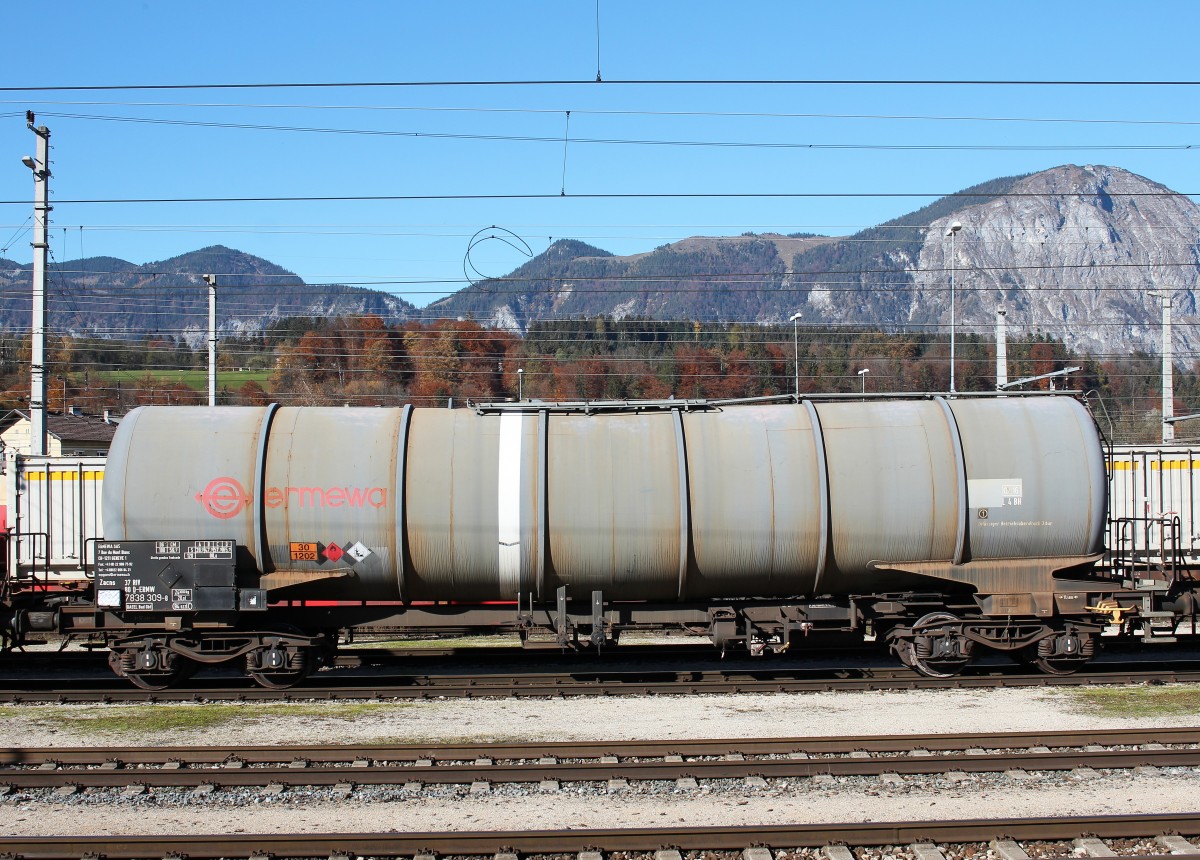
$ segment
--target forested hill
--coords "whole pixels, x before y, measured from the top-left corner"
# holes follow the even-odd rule
[[[415,317],[416,307],[389,294],[343,285],[309,285],[293,273],[266,260],[225,246],[212,246],[158,262],[139,265],[111,257],[96,257],[51,264],[47,276],[48,327],[55,332],[106,337],[136,338],[159,333],[181,334],[193,341],[207,330],[208,292],[201,274],[218,273],[218,324],[223,332],[256,331],[281,318],[374,314],[393,324]],[[0,329],[28,330],[31,310],[31,266],[0,258]]]

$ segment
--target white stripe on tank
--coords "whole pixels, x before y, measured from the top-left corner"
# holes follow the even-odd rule
[[[501,414],[500,419],[500,429],[498,455],[497,508],[498,536],[498,573],[500,596],[504,599],[516,599],[520,586],[521,562],[521,512],[522,492],[523,416],[519,414]]]

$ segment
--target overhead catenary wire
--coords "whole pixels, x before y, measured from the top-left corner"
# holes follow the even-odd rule
[[[642,328],[627,326],[609,319],[583,318],[559,318],[537,321],[521,336],[506,330],[488,328],[477,322],[426,318],[393,323],[387,328],[355,327],[353,317],[338,318],[345,321],[330,326],[326,317],[294,317],[292,322],[313,321],[305,336],[310,340],[340,343],[348,337],[404,339],[409,342],[440,341],[450,333],[459,344],[507,342],[515,345],[523,342],[606,345],[623,348],[652,347],[668,343],[697,343],[710,338],[735,338],[735,343],[754,346],[782,343],[786,323],[767,324],[718,320],[691,320],[655,326],[651,320],[633,318]],[[891,342],[920,337],[932,342],[949,329],[944,322],[909,322],[897,327],[863,324],[821,324],[802,328],[799,342],[817,345],[830,338],[838,340],[857,335],[879,335]],[[79,343],[86,341],[95,349],[122,352],[128,347],[114,339],[156,335],[175,338],[196,337],[201,328],[197,325],[158,325],[151,329],[135,322],[127,325],[99,325],[92,329],[51,332],[55,336]],[[259,329],[230,329],[224,337],[247,343],[287,342],[300,338],[297,327],[278,329],[268,323]],[[1019,346],[1059,340],[1034,328],[1014,328],[1008,342]],[[1081,331],[1131,327],[1127,322],[1082,323]],[[603,334],[593,336],[579,330],[578,325],[599,323],[607,327]],[[141,319],[178,319],[180,314],[159,311],[142,314]],[[965,332],[964,337],[990,343],[990,326],[978,332]],[[28,336],[24,330],[12,329],[0,336],[0,343]],[[449,330],[433,327],[443,323],[473,325],[477,328]],[[193,309],[197,321],[201,320],[201,309]],[[705,327],[699,334],[691,327],[697,324]],[[1092,355],[1125,355],[1124,351]],[[111,346],[96,342],[113,339]],[[411,325],[431,326],[426,328],[407,328]]]
[[[564,132],[562,140],[563,145],[562,166],[562,173],[561,196],[566,196],[566,186],[567,164],[570,122],[571,111],[565,111],[565,119]]]
[[[783,336],[764,343],[751,343],[715,350],[712,342],[681,341],[656,344],[664,349],[654,354],[632,354],[608,351],[581,351],[574,354],[533,354],[524,350],[522,341],[508,342],[509,349],[490,351],[471,348],[471,340],[456,341],[464,351],[455,356],[459,361],[480,362],[490,365],[515,359],[549,366],[596,360],[603,363],[640,365],[698,358],[768,365],[793,360],[791,345]],[[809,341],[800,344],[810,351],[801,353],[801,360],[812,363],[831,362],[879,361],[886,364],[945,363],[946,338],[939,336],[913,344],[930,350],[926,354],[899,359],[888,354],[883,346],[876,352],[858,352],[853,355],[826,349],[827,344]],[[287,344],[289,349],[274,357],[290,359],[301,357],[348,360],[361,353],[342,350],[343,338],[322,348],[321,339],[310,336]],[[1072,354],[1068,351],[1052,356],[1052,360],[1144,364],[1148,376],[1157,377],[1157,354],[1100,353],[1093,355]],[[159,346],[142,347],[153,359],[138,363],[130,370],[137,372],[146,368],[181,368],[178,359],[161,363],[178,350],[171,344],[182,343],[182,338],[158,338]],[[97,349],[94,343],[76,343],[70,345],[81,367],[88,365],[113,369],[112,363],[88,356],[127,354],[128,349]],[[234,339],[227,354],[246,358],[248,364],[272,358],[274,348],[253,349]],[[426,347],[446,343],[443,337],[415,341],[421,350],[403,353],[406,361],[441,360],[446,356],[441,351],[425,352]],[[961,363],[987,364],[991,359],[990,344],[983,339],[972,343],[978,355],[966,354]],[[1024,351],[1043,346],[1055,349],[1062,346],[1050,341],[1012,341]],[[192,360],[200,357],[200,352],[184,345],[187,366],[199,366]],[[273,361],[270,366],[258,366],[268,372],[285,366]],[[1040,360],[1035,356],[1027,355],[1014,361]],[[622,346],[629,351],[640,344],[629,343]],[[365,373],[377,372],[371,368],[360,368]],[[572,343],[565,340],[538,343]],[[1197,352],[1193,351],[1184,355],[1195,358]],[[395,367],[393,372],[403,372],[405,368]]]
[[[768,344],[778,348],[778,354],[762,356],[707,352],[698,356],[676,351],[655,355],[628,356],[597,353],[582,353],[572,356],[532,355],[518,351],[491,353],[470,352],[458,357],[462,361],[492,364],[515,359],[546,366],[569,365],[594,361],[615,366],[628,365],[651,365],[698,360],[713,360],[755,366],[776,366],[791,362],[793,357],[784,337]],[[898,360],[880,352],[833,357],[833,361],[907,365],[930,364],[942,367],[946,362],[945,354],[940,352]],[[1065,356],[1054,360],[1090,361],[1094,363],[1123,362],[1146,365],[1144,374],[1124,374],[1153,379],[1159,376],[1155,363],[1157,357],[1148,354],[1140,358],[1124,354],[1103,354],[1098,356]],[[352,357],[348,353],[336,351],[305,350],[291,354],[309,356],[319,360],[348,360]],[[123,372],[136,372],[158,369],[182,369],[178,363],[161,363],[147,362]],[[987,367],[993,360],[989,353],[978,357],[965,356],[958,363]],[[97,370],[112,370],[111,362],[79,360],[75,366]],[[244,358],[248,364],[264,354],[254,351],[226,350],[223,354]],[[439,360],[445,357],[410,353],[405,356],[406,360],[419,362],[427,358]],[[802,353],[801,360],[810,364],[821,363],[826,357]],[[356,368],[353,372],[369,375],[381,372],[373,368]],[[674,345],[681,348],[697,348],[696,344],[680,343]],[[404,368],[396,368],[392,373],[405,374]],[[1184,356],[1194,359],[1198,353],[1192,352]],[[280,368],[276,366],[263,370],[274,371]],[[1016,361],[1036,361],[1034,357]],[[1039,345],[1040,341],[1021,346]]]
[[[331,202],[403,202],[474,200],[485,201],[558,200],[565,196],[551,192],[529,192],[521,193],[406,194],[282,195],[269,196],[149,197],[56,199],[58,205],[123,204],[246,203]],[[654,200],[743,199],[747,200],[792,199],[977,199],[984,196],[996,198],[1049,198],[1063,196],[1056,192],[1004,192],[985,195],[977,192],[727,192],[704,191],[700,192],[574,192],[564,197],[580,200]],[[1148,198],[1164,198],[1200,195],[1200,192],[1180,192],[1166,190],[1135,192],[1108,191],[1109,197]],[[29,205],[27,200],[0,200],[0,205]]]
[[[651,350],[621,358],[630,361],[658,360],[660,349],[700,347],[719,350],[774,347],[787,351],[788,339],[781,326],[759,327],[709,323],[703,338],[688,331],[613,331],[610,336],[589,338],[576,329],[558,332],[541,327],[529,331],[524,338],[496,330],[390,329],[319,328],[302,334],[297,331],[227,332],[223,338],[234,349],[261,356],[264,350],[303,342],[305,349],[321,351],[328,347],[328,354],[346,355],[347,345],[379,341],[420,348],[425,344],[445,344],[448,338],[472,354],[502,358],[513,350],[562,345],[573,346],[581,350],[576,356],[555,354],[537,359],[552,362],[576,360],[580,355],[615,355],[635,350]],[[799,341],[808,350],[828,350],[832,345],[851,343],[847,338],[878,337],[878,342],[868,340],[865,345],[883,350],[901,343],[931,347],[945,341],[946,326],[916,324],[897,330],[858,326],[831,326],[807,331]],[[91,354],[126,354],[135,341],[147,339],[178,342],[199,338],[199,327],[127,326],[87,333],[53,334],[61,346]],[[1009,345],[1020,348],[1062,343],[1033,332],[1009,339]],[[1079,357],[1096,361],[1134,359],[1134,353],[1097,351]],[[963,342],[987,349],[991,344],[986,334],[966,335]],[[0,337],[0,344],[17,342],[24,336],[19,332]],[[1180,350],[1178,357],[1195,357],[1200,350]],[[478,352],[480,345],[503,349],[499,352]]]
[[[638,79],[610,79],[598,83],[610,87],[651,86],[676,87],[740,86],[853,87],[863,86],[964,87],[1060,87],[1083,88],[1122,87],[1142,88],[1159,87],[1200,87],[1200,80],[1168,79],[1109,79],[917,78],[642,78]],[[598,82],[584,78],[491,80],[483,79],[332,81],[305,81],[173,83],[19,85],[0,86],[0,92],[38,93],[44,92],[187,91],[206,90],[389,89],[464,88],[585,86],[592,87]]]
[[[600,15],[600,0],[595,0],[595,24],[596,46],[596,75],[595,80],[597,83],[602,82],[601,67],[601,38]]]
[[[713,272],[698,272],[671,274],[586,275],[550,274],[492,277],[487,279],[492,283],[523,284],[545,281],[594,281],[604,283],[667,283],[702,280],[718,284],[736,282],[740,279],[773,277],[812,278],[835,276],[847,279],[872,275],[931,275],[946,274],[951,270],[941,267],[928,267],[914,271],[870,268],[793,271],[778,269],[723,273]],[[1195,260],[1165,261],[1114,261],[1103,262],[1013,265],[973,265],[969,273],[1013,272],[1126,270],[1131,269],[1190,269],[1196,266]],[[364,287],[392,284],[404,285],[421,284],[456,284],[470,279],[451,278],[375,279],[367,281],[303,282],[294,273],[286,272],[276,274],[253,272],[252,278],[277,279],[229,285],[277,288],[281,280],[295,279],[289,287],[308,288]],[[189,277],[195,279],[204,273],[173,270],[154,270],[138,267],[134,270],[63,270],[63,274],[135,274],[142,277]],[[913,284],[871,284],[872,289],[900,291],[911,289]],[[238,278],[250,277],[246,273],[233,271],[218,273],[219,277]],[[808,284],[794,287],[770,287],[783,291],[808,289]],[[1093,285],[1083,285],[1079,289],[1095,289]],[[843,284],[854,284],[854,280],[845,280]],[[192,287],[195,283],[178,286]],[[936,283],[928,287],[936,290]]]
[[[4,254],[8,252],[9,248],[22,236],[31,229],[30,224],[33,216],[31,215],[26,218],[24,222],[16,227],[16,230],[10,238],[5,242],[3,247],[0,247],[0,254]]]
[[[628,146],[733,148],[802,150],[931,151],[1003,151],[1022,152],[1184,151],[1200,148],[1200,143],[1144,144],[1109,144],[1101,143],[1079,144],[1024,144],[1012,143],[958,144],[942,143],[934,144],[837,143],[782,141],[735,141],[577,137],[570,141],[579,144]],[[148,124],[216,129],[228,129],[296,133],[412,138],[416,139],[540,143],[562,143],[564,148],[564,170],[571,111],[566,110],[566,133],[560,138],[547,135],[528,135],[293,126],[247,123],[46,112],[44,116],[78,120]]]
[[[712,344],[685,342],[667,344],[675,349],[655,354],[630,355],[582,351],[573,355],[531,354],[522,350],[520,342],[511,343],[512,349],[496,352],[469,350],[454,356],[463,372],[475,365],[485,365],[470,372],[483,373],[498,372],[499,363],[514,360],[522,361],[534,373],[538,367],[564,366],[592,362],[616,367],[673,364],[701,361],[719,361],[748,366],[778,366],[793,361],[793,353],[786,338],[780,337],[767,343],[748,345],[774,347],[776,352],[747,353],[741,346],[714,352]],[[883,351],[851,354],[834,351],[801,352],[801,362],[809,364],[870,362],[900,366],[926,364],[941,366],[946,362],[944,337],[922,344],[930,350],[924,354],[900,359]],[[166,360],[177,351],[169,347],[153,348],[147,354],[155,357],[124,370],[114,369],[111,362],[81,356],[74,359],[75,367],[121,373],[140,373],[146,370],[178,370],[201,366],[192,361],[201,354],[187,347],[185,362]],[[303,370],[309,361],[349,361],[362,354],[315,346],[306,339],[303,345],[294,344],[269,367],[260,366],[260,371]],[[1097,355],[1074,355],[1068,352],[1043,359],[1030,355],[1014,359],[1017,363],[1044,360],[1083,361],[1095,364],[1111,363],[1144,366],[1145,372],[1125,374],[1158,378],[1157,356],[1109,353]],[[993,360],[987,342],[978,342],[979,355],[965,354],[959,363],[987,367]],[[251,365],[263,359],[264,351],[237,348],[236,344],[225,352]],[[404,353],[405,362],[419,364],[423,361],[445,362],[446,356],[439,351],[428,353],[419,351]],[[382,373],[376,368],[342,366],[347,371],[368,375],[380,373],[381,377],[408,374],[408,368],[399,366]],[[1023,348],[1054,345],[1043,340],[1016,344]],[[90,355],[98,350],[87,348],[81,351]],[[807,342],[805,348],[826,345]],[[440,339],[429,339],[429,344],[442,343]],[[1191,352],[1186,355],[1194,359],[1197,353]]]
[[[725,283],[730,284],[740,284],[740,287],[744,287],[757,286],[747,281],[754,274],[740,273],[730,277]],[[565,194],[566,144],[566,134],[564,134],[563,144],[564,146],[564,176],[563,181],[562,196]],[[168,284],[164,284],[161,288],[167,293],[173,288]],[[771,273],[762,277],[774,277],[780,273]],[[839,272],[838,275],[843,277],[852,273]],[[846,286],[850,286],[846,281],[839,281]],[[649,279],[641,278],[636,278],[636,280],[646,281]],[[58,202],[69,203],[72,201],[66,200]],[[929,196],[940,196],[944,197],[946,195],[926,195]],[[433,281],[425,281],[425,283],[433,284]],[[168,277],[166,273],[163,274],[164,279]],[[402,281],[396,281],[396,283],[405,283]],[[751,292],[747,288],[744,292]],[[976,195],[963,195],[966,196],[978,196]],[[699,195],[702,196],[711,196],[709,195]],[[172,201],[163,201],[166,202],[174,202]],[[1141,264],[1132,264],[1135,265],[1143,265]],[[1061,267],[1052,267],[1055,268],[1063,268]]]
[[[681,383],[695,382],[706,379],[723,379],[740,368],[763,380],[763,369],[771,376],[784,376],[789,358],[785,344],[776,339],[778,354],[763,358],[736,354],[686,353],[675,356],[624,357],[581,355],[572,358],[548,356],[525,356],[502,353],[483,354],[478,352],[461,354],[455,377],[467,380],[475,376],[497,380],[498,369],[491,366],[497,362],[516,358],[524,361],[531,378],[542,377],[557,379],[559,383],[580,378],[649,377],[662,373],[665,367],[672,367],[671,376]],[[346,352],[311,350],[304,352],[306,363],[316,361],[317,365],[294,365],[289,369],[328,375],[336,373],[341,377],[367,379],[374,371],[338,363],[350,357]],[[135,390],[159,395],[164,387],[179,384],[158,378],[155,389],[136,389],[128,384],[128,371],[115,379],[102,375],[112,372],[98,363],[91,363],[90,369],[99,374],[100,385],[91,385],[93,392],[118,389],[128,394]],[[849,360],[851,356],[827,356],[805,355],[805,367],[821,363],[822,372],[802,375],[806,381],[819,380],[826,382],[839,378],[837,371],[823,362]],[[1156,380],[1157,374],[1149,364],[1144,372],[1116,371],[1111,367],[1104,373],[1112,382]],[[884,370],[894,359],[882,354],[863,354],[852,357],[855,363],[872,362],[881,379],[895,378]],[[370,403],[380,396],[401,397],[406,402],[422,399],[402,390],[353,395],[338,391],[329,396],[366,399]],[[194,365],[164,365],[150,362],[132,373],[174,372],[179,373],[197,372]],[[1152,357],[1122,356],[1116,358],[1117,366],[1152,363]],[[944,358],[933,353],[914,360],[914,364],[942,365]],[[962,363],[984,368],[990,364],[990,357],[972,358],[965,355]],[[262,354],[231,349],[233,357],[249,356],[252,361]],[[409,357],[418,367],[427,356],[415,353]],[[290,400],[295,394],[281,391],[279,399]],[[555,366],[561,367],[569,376],[557,377]],[[854,379],[849,373],[842,375],[847,379]],[[710,366],[716,361],[721,367]]]
[[[205,234],[326,235],[333,236],[470,238],[478,232],[472,225],[463,225],[463,232],[433,232],[439,225],[429,225],[430,229],[401,229],[409,225],[279,225],[275,226],[179,224],[158,224],[92,224],[62,225],[74,229],[113,233],[159,233],[163,232]],[[814,248],[822,244],[877,245],[908,241],[891,236],[833,235],[818,234],[799,236],[790,234],[834,227],[838,225],[802,226],[799,230],[790,226],[788,234],[769,230],[733,236],[694,234],[681,238],[677,232],[669,235],[632,234],[584,234],[574,230],[553,239],[589,242],[604,240],[666,241],[676,244],[690,240],[735,242],[746,241],[813,243]],[[1055,248],[1088,247],[1096,243],[1087,240],[1089,232],[1097,232],[1099,228],[1065,225],[1057,233],[1080,232],[1084,241],[1072,241],[1056,237],[1051,240]],[[929,224],[909,225],[886,224],[873,226],[855,225],[840,225],[857,231],[894,233],[909,230],[919,233],[931,229]],[[1007,238],[1004,243],[1009,246],[1045,246],[1051,242],[1032,231],[1029,236]],[[1200,242],[1179,242],[1156,239],[1155,244],[1160,247],[1191,250],[1200,248]],[[743,230],[746,225],[685,225],[681,228],[694,231],[716,229]],[[1131,232],[1162,229],[1175,230],[1177,225],[1148,223]],[[0,230],[20,229],[20,225],[0,224]],[[415,260],[412,262],[452,263],[452,260]],[[544,229],[562,229],[557,225],[532,225]],[[676,225],[646,225],[655,229],[667,229]],[[521,229],[532,229],[531,225],[512,225]],[[207,253],[202,249],[189,253],[193,255]],[[631,230],[643,225],[628,225]],[[315,275],[329,278],[342,276]],[[457,225],[445,225],[448,230]]]
[[[1038,123],[1096,125],[1167,126],[1186,127],[1200,125],[1200,121],[1182,120],[1079,117],[957,115],[756,111],[672,110],[577,108],[573,111],[582,115],[613,116],[798,119],[846,119],[884,121]],[[108,107],[219,108],[267,110],[279,109],[284,110],[508,114],[561,114],[564,109],[551,107],[445,106],[383,104],[331,104],[240,102],[199,102],[56,100],[23,98],[18,100],[0,100],[0,104]]]

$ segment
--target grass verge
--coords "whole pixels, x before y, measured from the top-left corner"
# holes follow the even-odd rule
[[[1104,717],[1121,718],[1149,718],[1190,714],[1200,714],[1200,687],[1179,685],[1156,687],[1122,687],[1087,689],[1067,689],[1062,692],[1070,701],[1089,713]]]
[[[290,718],[329,719],[352,721],[369,716],[381,716],[400,708],[412,707],[411,703],[343,703],[312,704],[260,703],[232,704],[160,704],[93,708],[57,707],[18,708],[12,707],[0,708],[0,718],[6,721],[21,720],[35,728],[52,728],[82,735],[157,734],[205,731],[235,725]]]

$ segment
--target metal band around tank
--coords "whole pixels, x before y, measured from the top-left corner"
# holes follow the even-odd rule
[[[687,455],[683,421],[681,409],[673,409],[672,413],[675,426],[678,474],[679,478],[679,500],[680,508],[679,525],[680,545],[679,550],[678,599],[683,600],[686,594],[686,578],[689,560],[690,516],[690,505]]]
[[[266,531],[264,496],[266,476],[266,458],[270,431],[273,418],[279,407],[279,403],[272,403],[267,405],[259,428],[255,468],[255,482],[253,504],[253,524],[255,560],[260,573],[269,573],[274,566],[270,562]]]
[[[537,506],[536,562],[535,579],[532,588],[537,600],[541,600],[545,590],[545,581],[549,556],[548,489],[548,430],[549,412],[545,408],[538,412],[537,479],[537,493],[535,501]]]
[[[396,556],[394,564],[397,589],[401,601],[406,601],[406,563],[407,559],[406,520],[406,475],[409,432],[413,407],[410,404],[403,406],[397,423],[395,443],[395,488],[393,494],[395,510],[395,548]]]
[[[521,586],[522,558],[522,480],[524,473],[522,462],[524,439],[524,415],[517,413],[500,414],[500,428],[498,444],[497,503],[498,551],[498,589],[502,599],[514,598],[519,594]]]
[[[803,404],[810,418],[817,460],[817,469],[819,496],[819,543],[817,563],[813,583],[813,593],[819,593],[819,586],[825,572],[828,554],[830,511],[830,501],[828,471],[823,432],[818,413],[812,400],[804,400]]]
[[[957,482],[957,530],[954,555],[952,563],[958,565],[963,563],[966,543],[968,505],[965,460],[960,432],[951,407],[944,397],[933,397],[941,408],[949,429],[953,444]]]

